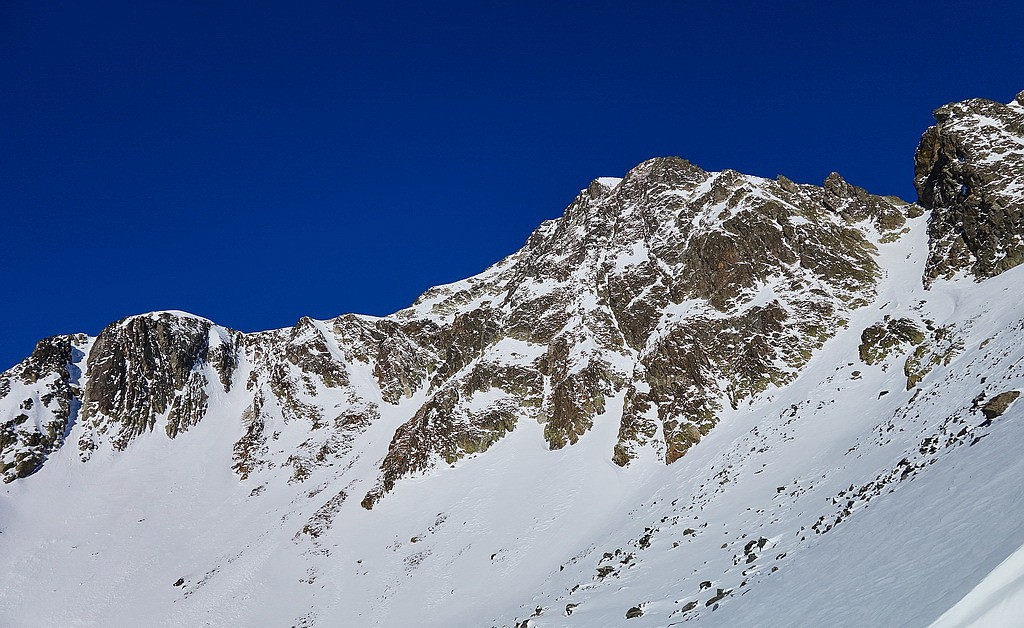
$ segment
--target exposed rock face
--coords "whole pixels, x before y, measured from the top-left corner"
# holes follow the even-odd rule
[[[362,501],[368,508],[402,476],[484,450],[524,418],[540,420],[550,449],[571,445],[583,437],[617,392],[626,395],[618,442],[610,456],[622,466],[647,446],[670,463],[714,426],[718,409],[790,380],[817,347],[845,322],[846,313],[871,299],[877,271],[872,236],[904,226],[907,203],[873,196],[832,174],[824,188],[746,176],[730,171],[711,173],[678,158],[657,158],[638,165],[622,180],[597,180],[577,196],[562,218],[543,224],[520,251],[475,278],[426,292],[414,306],[395,315],[396,320],[435,325],[440,331],[424,344],[435,348],[438,361],[430,383],[431,397],[396,434],[384,463],[381,484]]]
[[[925,131],[915,157],[915,181],[921,206],[932,211],[929,224],[930,254],[925,274],[926,285],[937,278],[948,278],[964,270],[979,280],[996,275],[1024,261],[1024,186],[1020,173],[1024,167],[1024,91],[1008,105],[982,99],[975,99],[947,105],[934,112],[938,124]]]
[[[375,376],[379,396],[396,402],[407,389],[406,383],[423,377],[422,369],[404,362],[410,358],[402,353],[407,343],[400,333],[388,335],[379,329],[389,327],[386,320],[346,315],[330,321],[316,321],[304,316],[293,328],[246,335],[242,341],[242,352],[249,368],[245,386],[250,403],[240,416],[245,432],[234,448],[234,469],[243,480],[257,470],[268,466],[269,442],[285,425],[301,423],[308,432],[307,437],[287,455],[287,464],[291,469],[290,481],[303,482],[311,470],[348,451],[351,439],[379,417],[377,402],[366,398],[365,391],[354,384],[353,371],[372,369],[371,363],[386,364],[389,357],[395,357],[389,368],[380,368]]]
[[[31,355],[22,362],[0,376],[0,401],[9,401],[0,405],[0,475],[6,483],[29,475],[37,470],[51,452],[62,445],[78,410],[80,394],[78,384],[81,373],[78,368],[89,339],[83,334],[50,337],[40,341]]]
[[[182,313],[161,312],[127,318],[110,325],[99,334],[89,354],[87,376],[83,399],[82,417],[88,428],[78,442],[84,458],[106,438],[117,449],[124,449],[133,438],[153,430],[159,419],[163,419],[165,432],[172,437],[200,421],[206,414],[209,398],[208,387],[213,381],[225,391],[229,390],[238,359],[235,338],[239,334],[216,326],[208,320]]]
[[[721,410],[793,380],[815,350],[847,323],[851,311],[872,301],[879,274],[876,245],[898,239],[922,208],[891,197],[874,196],[832,173],[820,187],[726,172],[707,172],[681,158],[648,159],[619,179],[597,179],[578,195],[560,218],[542,223],[522,249],[473,278],[428,290],[411,307],[384,318],[347,315],[323,322],[304,317],[291,328],[244,335],[182,312],[164,312],[126,318],[105,328],[97,338],[59,337],[43,342],[31,358],[0,377],[3,471],[7,480],[31,473],[62,440],[82,403],[81,458],[104,446],[119,450],[158,428],[173,438],[200,422],[221,401],[239,423],[232,464],[242,480],[284,465],[290,482],[304,482],[315,468],[332,465],[352,448],[353,440],[380,419],[384,406],[401,408],[376,484],[361,501],[369,509],[403,477],[483,452],[526,420],[542,422],[546,446],[554,450],[578,443],[600,419],[618,422],[617,440],[607,456],[624,467],[646,451],[672,464],[715,426]],[[917,184],[922,204],[931,210],[931,254],[925,281],[966,269],[981,279],[1017,264],[1022,250],[1021,181],[1024,105],[969,101],[941,108],[917,151]],[[861,359],[872,365],[905,350],[908,387],[960,350],[956,334],[902,318],[883,321],[863,331]],[[75,363],[88,364],[80,391]]]

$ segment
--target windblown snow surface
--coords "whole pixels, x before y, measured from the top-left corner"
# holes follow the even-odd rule
[[[424,401],[418,397],[380,406],[383,416],[358,437],[351,451],[298,486],[282,478],[255,487],[232,474],[231,452],[242,431],[243,386],[211,394],[212,414],[176,439],[138,438],[124,453],[102,450],[85,465],[71,446],[58,449],[36,475],[3,487],[0,502],[0,624],[11,626],[515,626],[668,626],[921,626],[1012,625],[1024,602],[1022,590],[1024,403],[989,422],[978,410],[979,400],[1024,387],[1024,305],[1020,297],[1024,266],[979,283],[966,278],[920,287],[928,236],[921,216],[898,242],[878,245],[884,277],[875,304],[855,312],[847,327],[824,345],[795,382],[724,412],[718,427],[676,463],[667,466],[649,450],[625,469],[610,462],[622,401],[621,394],[576,446],[548,452],[540,424],[528,419],[485,453],[401,482],[370,511],[360,507],[359,498],[371,488],[393,432]],[[857,357],[863,329],[888,317],[931,321],[952,338],[921,383],[907,391],[906,348],[869,367]],[[284,430],[271,442],[283,459],[302,435]],[[367,372],[364,396],[381,401]],[[67,442],[76,443],[82,424],[74,424]]]

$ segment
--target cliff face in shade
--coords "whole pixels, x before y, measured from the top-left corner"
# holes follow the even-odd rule
[[[979,98],[947,105],[933,112],[938,124],[926,130],[915,156],[915,182],[921,206],[931,211],[929,227],[931,250],[925,274],[926,282],[941,277],[949,279],[959,272],[966,272],[979,280],[996,275],[1024,261],[1024,187],[1020,174],[1024,168],[1024,91],[1009,105]]]
[[[117,450],[124,450],[134,438],[152,431],[158,418],[163,420],[162,428],[170,438],[202,419],[208,408],[210,387],[215,383],[226,392],[230,388],[238,357],[232,334],[201,318],[174,312],[162,312],[129,318],[109,325],[97,337],[89,353],[82,411],[87,429],[78,442],[84,459],[105,440]]]
[[[466,625],[663,624],[689,619],[737,625],[766,621],[742,596],[766,600],[782,586],[771,574],[787,568],[808,592],[834,530],[857,530],[867,504],[887,504],[914,479],[938,492],[946,465],[965,465],[1021,412],[1024,311],[1012,288],[1024,248],[1024,98],[1007,105],[976,99],[939,108],[915,155],[916,204],[870,194],[833,173],[820,186],[703,169],[679,157],[651,158],[619,178],[599,178],[579,192],[560,218],[542,223],[520,250],[474,277],[430,289],[409,307],[384,318],[348,314],[329,320],[301,319],[291,328],[244,334],[182,311],[154,312],[113,322],[94,338],[82,334],[45,338],[25,361],[0,376],[0,469],[11,500],[0,499],[0,533],[10,512],[12,536],[0,534],[0,555],[9,549],[19,570],[36,574],[32,548],[52,541],[47,521],[105,521],[128,512],[118,526],[165,526],[123,536],[174,577],[140,596],[185,625],[205,621],[211,607],[228,623],[403,625],[426,603],[435,617]],[[120,584],[108,576],[131,559],[91,557],[78,568],[113,600]],[[962,498],[978,508],[1008,508],[997,472]],[[15,568],[0,585],[0,618],[33,597]],[[908,612],[939,614],[936,589],[962,596],[951,580],[924,582]],[[951,565],[999,555],[984,539],[1017,539],[1006,529],[1003,537],[978,535],[967,557],[931,550]],[[900,514],[922,529],[948,519],[983,526],[955,508],[950,516]],[[252,584],[261,591],[291,591],[274,610],[247,599]],[[111,618],[91,602],[51,621]],[[876,615],[851,601],[848,617],[865,626],[894,618]],[[108,506],[85,501],[90,481],[117,495]],[[813,616],[800,597],[788,596],[792,621]],[[936,496],[926,492],[911,500],[925,513]],[[850,543],[865,556],[887,545]],[[121,556],[119,547],[103,545],[96,556]],[[16,504],[33,502],[39,521]],[[1017,462],[996,455],[1008,474]]]

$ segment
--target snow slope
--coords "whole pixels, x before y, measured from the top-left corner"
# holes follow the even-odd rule
[[[932,626],[936,628],[973,625],[981,625],[997,628],[1011,628],[1019,625],[1021,620],[1020,611],[1024,606],[1024,548],[1018,548],[951,609],[942,615]]]

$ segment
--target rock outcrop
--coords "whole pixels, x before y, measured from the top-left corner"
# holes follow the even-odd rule
[[[915,157],[915,181],[920,205],[931,212],[929,221],[930,253],[924,279],[927,284],[938,278],[950,278],[960,272],[967,272],[979,280],[996,275],[1024,261],[1024,182],[1020,179],[1024,166],[1024,91],[1012,103],[1005,104],[983,99],[974,99],[942,106],[933,113],[938,124],[925,131]]]
[[[1020,396],[1020,391],[1014,390],[1002,392],[996,395],[986,402],[980,409],[987,419],[993,419],[1003,415],[1014,401]]]
[[[163,421],[163,429],[171,438],[199,422],[208,411],[209,386],[216,385],[229,391],[238,360],[237,333],[217,326],[205,319],[177,312],[158,312],[130,317],[111,324],[99,334],[89,353],[82,402],[82,418],[86,428],[78,442],[84,459],[103,441],[108,440],[115,449],[124,450],[131,440],[154,429],[159,421]]]
[[[0,376],[0,422],[0,476],[6,483],[30,475],[40,467],[51,452],[62,445],[77,415],[80,403],[80,365],[90,340],[83,334],[50,337],[40,341],[31,355],[22,362]]]

